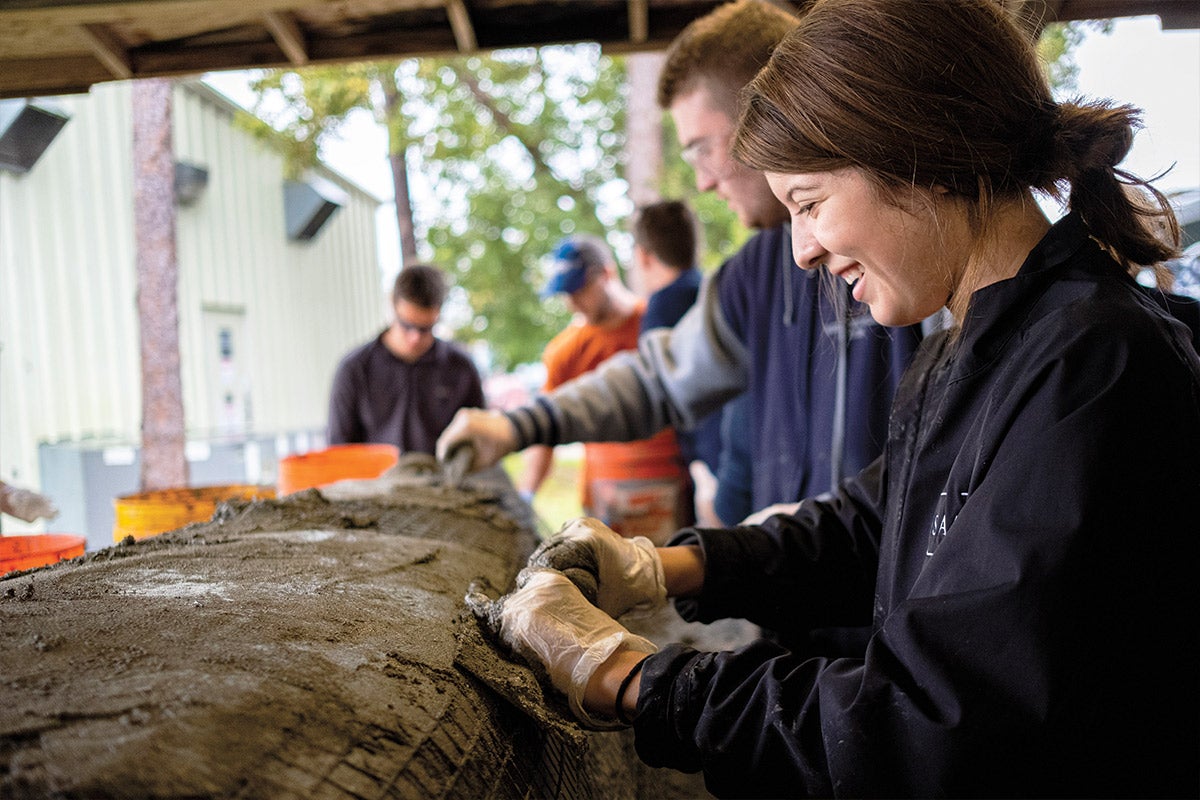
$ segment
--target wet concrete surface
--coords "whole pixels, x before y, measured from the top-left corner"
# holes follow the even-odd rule
[[[494,650],[463,606],[464,587],[476,580],[500,592],[507,588],[535,543],[529,512],[501,476],[486,476],[458,489],[442,487],[434,475],[419,474],[340,484],[275,500],[222,506],[212,521],[0,580],[0,797],[465,797],[703,797],[699,778],[638,766],[630,733],[598,734],[579,730],[552,689],[544,690],[531,670]],[[672,620],[649,625],[672,639]]]

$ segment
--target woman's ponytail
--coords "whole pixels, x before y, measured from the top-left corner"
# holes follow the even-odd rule
[[[1064,181],[1069,184],[1068,207],[1079,214],[1091,234],[1128,270],[1154,265],[1177,254],[1179,238],[1178,224],[1167,198],[1148,182],[1118,167],[1131,149],[1135,129],[1140,126],[1140,114],[1129,105],[1113,106],[1098,102],[1072,103],[1058,104],[1056,118],[1052,124],[1053,136],[1050,159],[1043,174],[1053,182]],[[1038,187],[1061,193],[1054,186]]]

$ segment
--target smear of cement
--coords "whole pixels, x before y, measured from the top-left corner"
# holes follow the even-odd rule
[[[692,797],[703,793],[694,779],[638,766],[629,734],[592,734],[575,727],[556,694],[543,688],[528,668],[509,659],[483,640],[461,599],[472,580],[506,589],[534,545],[529,512],[502,477],[472,476],[456,491],[427,476],[395,476],[371,482],[344,483],[275,500],[221,506],[212,521],[0,580],[0,797],[341,797],[345,798],[420,797]]]

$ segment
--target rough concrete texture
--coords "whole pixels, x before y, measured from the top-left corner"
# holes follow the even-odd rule
[[[464,589],[474,580],[504,591],[534,545],[528,512],[499,473],[471,479],[459,490],[441,487],[438,476],[419,470],[304,492],[283,499],[222,506],[212,521],[0,580],[0,797],[323,798],[691,797],[704,794],[697,778],[638,766],[630,733],[594,734],[578,729],[553,690],[544,692],[533,672],[493,649],[463,606]]]

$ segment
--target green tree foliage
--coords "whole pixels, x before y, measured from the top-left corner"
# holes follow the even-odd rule
[[[410,169],[431,188],[414,215],[425,242],[419,255],[451,271],[471,311],[465,321],[456,335],[459,340],[487,339],[499,369],[538,359],[547,340],[568,322],[570,315],[560,300],[540,300],[546,257],[563,236],[579,231],[600,234],[620,229],[608,198],[619,197],[625,109],[623,60],[603,56],[595,45],[502,51],[489,55],[267,72],[253,84],[260,100],[241,124],[282,151],[294,176],[316,162],[322,145],[356,108],[370,110],[388,129],[392,153],[404,152]]]
[[[1082,41],[1088,29],[1092,29],[1107,33],[1112,29],[1112,20],[1089,21],[1049,24],[1043,31],[1037,43],[1037,52],[1045,68],[1049,82],[1056,93],[1069,93],[1075,89],[1078,72],[1078,67],[1074,60],[1074,50]]]
[[[547,340],[567,323],[570,315],[559,300],[542,301],[537,292],[544,283],[546,258],[563,236],[578,232],[602,235],[618,226],[601,197],[620,187],[619,154],[624,143],[624,67],[622,61],[603,56],[594,45],[500,51],[490,56],[413,62],[404,66],[405,116],[411,119],[410,134],[419,144],[419,170],[432,186],[434,208],[420,210],[429,222],[425,236],[435,262],[453,270],[458,284],[465,289],[474,315],[467,331],[460,331],[459,339],[482,338],[488,340],[500,369],[538,359]]]
[[[626,85],[623,59],[604,56],[595,44],[505,51],[450,59],[420,59],[266,72],[254,83],[260,101],[241,123],[284,153],[293,176],[315,163],[325,140],[336,135],[351,112],[366,110],[387,127],[398,196],[407,195],[405,169],[428,187],[411,214],[397,204],[403,240],[406,227],[412,240],[401,247],[451,271],[459,287],[460,313],[446,315],[461,324],[455,337],[463,341],[486,339],[500,370],[538,359],[547,340],[567,323],[570,315],[560,300],[543,301],[538,295],[548,255],[561,237],[578,231],[606,235],[615,245],[625,243],[624,217],[633,209],[623,194],[621,155],[625,143]],[[751,235],[717,196],[696,193],[693,171],[683,162],[669,115],[664,115],[662,197],[689,199],[705,228],[704,268],[715,268]],[[1049,25],[1038,46],[1053,82],[1060,90],[1072,87],[1076,68],[1070,55],[1083,36],[1084,24]]]
[[[377,107],[381,95],[372,93],[372,86],[395,65],[373,63],[312,67],[299,71],[267,70],[250,84],[258,99],[250,114],[239,115],[237,124],[283,154],[288,177],[296,178],[306,169],[318,163],[322,145],[336,135],[353,110],[366,110],[382,118],[382,109]]]

